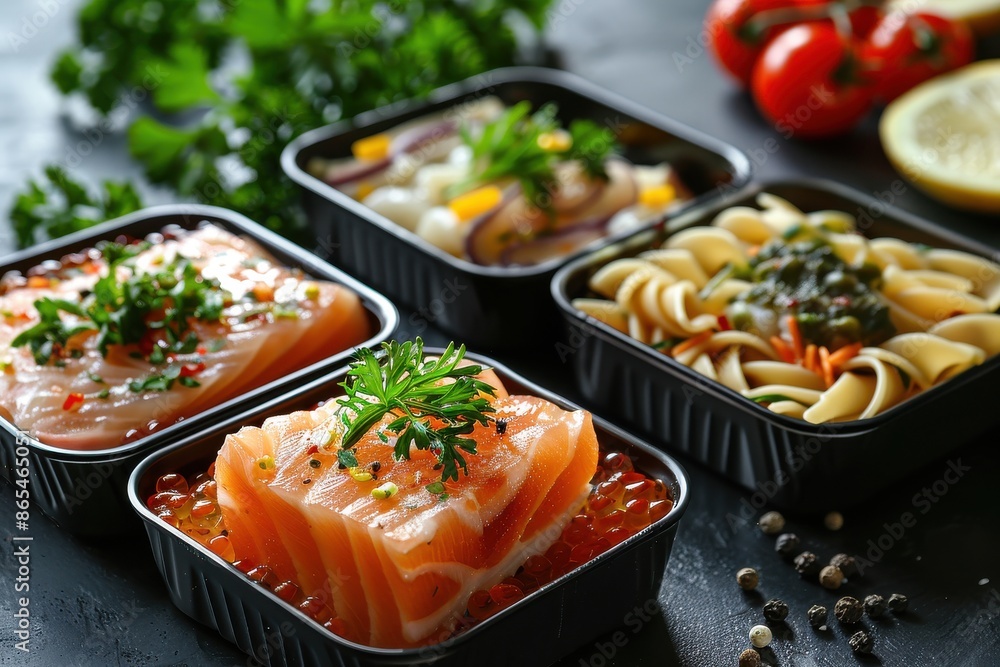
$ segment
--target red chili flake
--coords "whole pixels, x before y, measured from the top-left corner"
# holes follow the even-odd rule
[[[203,356],[207,354],[207,350],[208,349],[203,346],[198,346],[196,349],[197,354],[201,356]]]
[[[318,452],[318,446],[316,445],[311,445],[307,450],[306,454],[309,456]]]
[[[75,411],[83,404],[84,400],[83,394],[74,392],[75,393],[70,393],[64,402],[63,409],[69,411]]]
[[[720,330],[725,331],[733,330],[726,316],[724,315],[718,315],[718,323]]]
[[[181,367],[180,374],[181,377],[192,377],[202,372],[206,366],[204,362],[199,362],[195,363],[189,363],[185,364]]]

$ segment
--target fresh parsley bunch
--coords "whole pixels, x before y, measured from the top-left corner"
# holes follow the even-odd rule
[[[77,15],[80,43],[60,55],[51,76],[64,94],[83,95],[97,111],[106,114],[125,103],[141,111],[128,130],[129,148],[152,182],[167,186],[179,196],[234,209],[288,236],[302,236],[303,221],[298,191],[280,170],[279,155],[289,140],[302,132],[401,99],[423,96],[439,86],[514,62],[518,44],[513,26],[520,21],[541,30],[552,0],[498,0],[487,2],[460,0],[364,0],[318,3],[299,0],[184,0],[90,0]],[[142,206],[128,183],[106,184],[103,196],[92,195],[62,174],[53,180],[50,187],[35,182],[16,200],[12,214],[22,246],[46,236],[57,236]],[[141,112],[148,98],[159,113],[183,115],[187,122],[164,122]],[[76,204],[81,201],[106,202],[86,210]]]

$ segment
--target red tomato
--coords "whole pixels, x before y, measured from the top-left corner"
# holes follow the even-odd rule
[[[715,0],[706,15],[705,29],[709,36],[711,48],[718,62],[744,86],[749,86],[753,67],[760,52],[772,38],[794,23],[790,22],[758,28],[748,22],[760,13],[778,9],[786,9],[818,4],[824,0]]]
[[[782,33],[769,44],[759,58],[752,75],[752,94],[759,109],[787,138],[819,138],[842,133],[854,127],[869,111],[873,100],[870,85],[864,80],[859,69],[855,43],[844,36],[830,23],[808,23],[795,26]]]
[[[974,37],[966,24],[929,13],[919,12],[912,15],[902,11],[895,11],[888,14],[878,23],[862,50],[862,58],[872,68],[876,81],[876,94],[881,100],[888,102],[920,83],[941,73],[969,64],[974,58]]]
[[[860,6],[850,12],[849,16],[854,37],[861,39],[867,38],[875,28],[883,17],[883,13],[881,8],[877,6]]]

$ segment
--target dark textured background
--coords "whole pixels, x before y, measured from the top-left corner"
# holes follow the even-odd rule
[[[804,621],[805,610],[813,603],[832,605],[839,596],[803,581],[772,552],[773,541],[747,525],[732,527],[726,515],[738,515],[748,494],[686,461],[694,497],[680,528],[659,602],[663,611],[637,633],[626,628],[627,644],[607,660],[608,638],[595,638],[560,666],[734,665],[765,598],[782,597],[792,606],[790,621],[767,657],[773,664],[792,666],[874,664],[906,666],[1000,665],[1000,522],[997,517],[998,434],[994,433],[953,456],[970,470],[923,514],[913,498],[942,477],[949,462],[933,463],[847,515],[844,529],[834,534],[822,528],[820,517],[801,517],[789,524],[821,558],[840,551],[863,554],[907,511],[916,514],[918,523],[893,544],[861,581],[848,584],[842,593],[903,592],[911,597],[913,613],[874,624],[875,657],[860,661],[851,655],[842,629],[816,634]],[[757,181],[807,176],[831,178],[873,195],[888,191],[898,178],[881,154],[874,118],[848,139],[812,144],[788,142],[756,116],[749,100],[726,82],[697,43],[707,1],[607,0],[557,0],[549,41],[565,67],[611,89],[738,146],[753,157]],[[176,611],[166,595],[143,535],[120,540],[83,541],[67,536],[35,511],[32,518],[32,650],[29,660],[11,648],[13,489],[0,483],[0,663],[42,665],[244,665],[248,658]],[[45,162],[64,159],[68,147],[84,138],[76,130],[80,109],[60,99],[46,78],[54,52],[70,41],[76,0],[57,1],[53,17],[15,54],[7,33],[21,30],[24,17],[40,11],[36,0],[3,0],[0,13],[0,210],[6,211],[15,190]],[[1000,228],[996,219],[963,215],[939,205],[908,187],[895,204],[1000,248]],[[82,167],[89,178],[119,176],[139,171],[126,158],[122,136],[104,135]],[[503,360],[537,380],[567,388],[567,367],[501,355]],[[734,571],[749,564],[763,571],[762,597],[745,597],[734,584]],[[11,250],[11,238],[0,228],[0,253]],[[1000,55],[996,42],[982,45],[982,53]],[[164,194],[152,191],[152,202],[164,201]]]

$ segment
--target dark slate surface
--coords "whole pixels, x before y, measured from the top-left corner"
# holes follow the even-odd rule
[[[865,664],[910,665],[1000,665],[1000,537],[996,496],[998,431],[945,460],[937,462],[888,489],[865,506],[849,512],[841,532],[826,531],[820,517],[796,517],[788,526],[803,538],[804,545],[824,558],[841,551],[865,556],[873,563],[862,579],[850,582],[842,591],[860,597],[871,592],[909,594],[913,612],[876,623],[866,622],[876,638],[874,658],[853,658],[841,627],[817,634],[805,621],[805,609],[817,602],[832,607],[838,595],[803,581],[773,551],[773,540],[736,519],[754,499],[750,494],[685,461],[695,496],[680,529],[658,604],[662,611],[641,624],[623,616],[622,635],[593,638],[560,666],[734,665],[766,598],[781,597],[792,607],[787,626],[776,626],[769,662],[794,667]],[[876,195],[901,188],[879,148],[874,118],[849,139],[817,144],[789,143],[757,117],[749,100],[721,77],[699,45],[704,2],[558,0],[549,37],[567,68],[734,144],[751,154],[759,181],[806,176],[828,177]],[[12,612],[15,606],[14,491],[0,483],[0,663],[42,665],[244,665],[248,658],[176,611],[166,595],[143,535],[114,540],[84,541],[65,535],[35,511],[31,518],[31,654],[14,651]],[[43,9],[36,0],[6,0],[0,12],[0,205],[5,211],[14,192],[42,163],[62,159],[84,137],[74,130],[75,108],[59,99],[45,77],[56,50],[70,39],[75,0],[54,1],[46,23],[15,52],[6,35],[23,31],[24,21]],[[955,213],[906,186],[893,203],[1000,248],[1000,229],[992,219]],[[569,371],[544,349],[537,360],[509,354],[501,358],[518,370],[573,397]],[[83,164],[89,178],[136,172],[124,156],[122,137],[107,134]],[[760,595],[746,596],[734,584],[735,571],[747,565],[762,571]],[[0,230],[0,252],[12,249],[11,238]],[[964,473],[952,483],[943,482],[949,468]],[[985,53],[1000,54],[995,43],[982,45]]]

